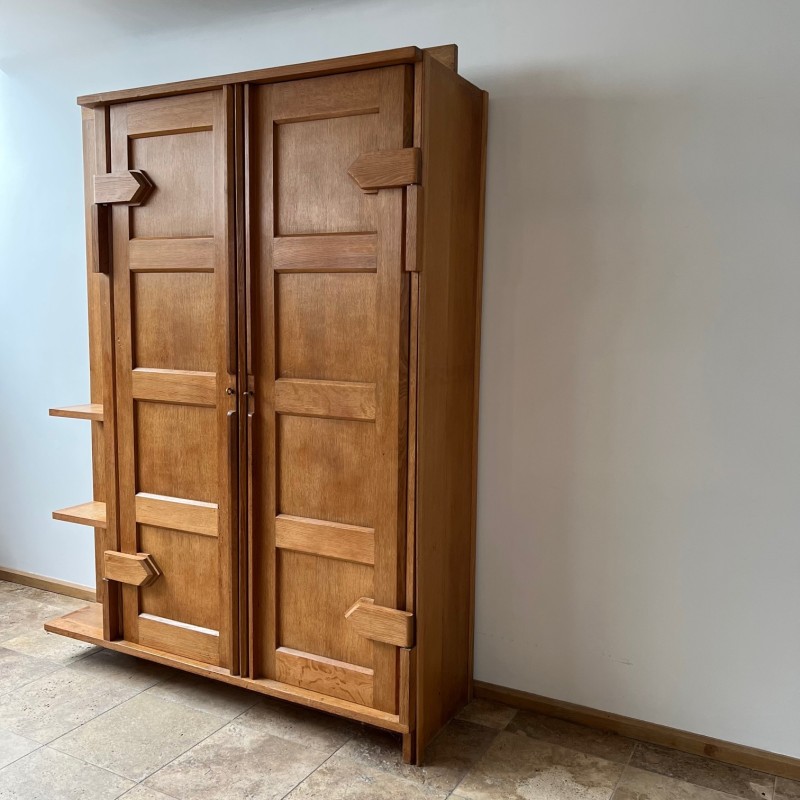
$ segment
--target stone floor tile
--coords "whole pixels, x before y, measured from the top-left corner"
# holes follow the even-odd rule
[[[83,642],[47,632],[43,628],[39,627],[3,642],[3,648],[17,651],[33,657],[42,658],[57,664],[66,665],[99,650],[96,646]]]
[[[122,796],[122,800],[174,800],[169,796],[140,784],[135,787]]]
[[[9,591],[2,594],[2,603],[0,603],[0,645],[4,642],[42,626],[47,619],[58,616],[59,612],[52,607],[38,601],[29,599],[15,592]]]
[[[628,767],[620,780],[613,796],[613,800],[731,800],[731,796],[713,789],[708,788],[656,773]]]
[[[703,757],[644,743],[637,743],[630,762],[631,766],[657,773],[733,795],[746,800],[773,800],[774,777],[761,772],[726,764]]]
[[[800,800],[800,782],[778,777],[777,782],[775,796],[775,800]]]
[[[623,770],[623,765],[595,756],[524,736],[501,731],[487,752],[457,787],[455,796],[469,800],[508,800],[513,797],[531,800],[609,800]]]
[[[31,740],[8,731],[0,731],[0,768],[3,768],[36,749],[41,745]]]
[[[433,800],[444,799],[449,795],[445,792],[424,784],[419,784],[396,773],[384,771],[343,758],[336,760],[331,759],[316,770],[288,795],[286,800]]]
[[[497,734],[496,730],[461,720],[452,720],[428,747],[424,764],[421,768],[402,763],[401,736],[366,727],[356,737],[346,744],[332,757],[331,761],[350,760],[364,767],[390,772],[406,779],[428,791],[449,793],[484,752]]]
[[[187,673],[180,672],[147,690],[147,695],[151,694],[202,711],[224,718],[229,722],[260,701],[261,696],[257,693],[223,683],[218,681]]]
[[[144,784],[179,800],[276,800],[283,797],[325,761],[327,753],[278,737],[273,736],[233,722],[227,725],[147,779]]]
[[[58,739],[50,745],[56,749],[135,781],[140,781],[204,739],[226,723],[225,719],[147,694],[140,694]]]
[[[58,665],[49,661],[32,657],[0,646],[0,695],[6,694],[58,669]]]
[[[123,682],[100,680],[66,667],[36,680],[11,693],[0,697],[0,729],[5,729],[34,740],[43,744],[47,743],[137,694],[139,690]]]
[[[500,703],[482,699],[476,699],[465,707],[456,717],[459,719],[496,729],[503,729],[511,722],[516,713],[516,709],[510,707]]]
[[[5,800],[115,800],[133,786],[131,781],[46,747],[42,747],[10,765],[0,770],[0,799]]]
[[[105,649],[100,649],[95,653],[70,665],[68,669],[98,680],[104,680],[128,685],[133,691],[143,691],[165,680],[175,677],[179,672],[174,669],[128,655]]]
[[[603,731],[527,711],[519,711],[506,729],[510,732],[593,755],[624,764],[628,762],[636,741],[611,732]]]
[[[358,725],[322,712],[266,698],[260,701],[237,719],[237,723],[261,732],[276,736],[331,754],[354,736],[361,729]]]

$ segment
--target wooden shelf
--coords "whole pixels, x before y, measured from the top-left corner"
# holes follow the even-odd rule
[[[62,509],[52,512],[53,519],[87,525],[94,527],[105,528],[106,524],[106,505],[104,502],[94,501]]]
[[[96,421],[103,421],[103,404],[85,404],[74,406],[48,409],[50,416],[59,417],[81,419]]]

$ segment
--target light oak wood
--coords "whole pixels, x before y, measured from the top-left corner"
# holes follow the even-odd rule
[[[102,617],[102,607],[98,604],[91,604],[86,607],[57,618],[45,623],[45,630],[157,663],[214,679],[227,684],[249,689],[273,697],[399,733],[406,733],[408,727],[400,723],[398,716],[355,703],[271,679],[256,679],[233,676],[228,670],[186,657],[173,655],[168,652],[141,645],[125,640],[108,640],[103,638]]]
[[[137,206],[143,204],[153,188],[153,184],[147,175],[141,170],[129,170],[127,171],[96,175],[94,179],[94,203],[99,204],[112,204],[116,203]]]
[[[160,496],[140,492],[135,496],[136,522],[138,523],[214,537],[218,536],[218,504],[193,500]]]
[[[157,566],[149,554],[143,553],[134,554],[106,551],[104,555],[104,579],[138,587],[145,587],[151,585],[160,577],[161,573]]]
[[[356,666],[321,656],[305,653],[287,648],[281,647],[276,650],[276,676],[279,681],[292,685],[302,686],[329,696],[351,701],[360,705],[371,706],[373,702],[373,690],[374,674],[372,669]]]
[[[380,606],[375,604],[373,599],[362,597],[345,613],[345,617],[358,634],[374,641],[387,643],[398,647],[409,648],[414,645],[414,615],[410,612]]]
[[[196,238],[176,238],[132,239],[129,246],[129,268],[135,272],[213,272],[216,255],[216,244],[212,237],[198,237]]]
[[[428,742],[470,696],[471,673],[472,575],[474,488],[476,369],[476,321],[479,311],[482,152],[484,144],[484,94],[428,53],[421,64],[420,131],[423,160],[423,237],[419,289],[416,478],[416,590],[417,680],[416,749],[420,761]]]
[[[542,696],[481,681],[474,681],[474,688],[476,697],[560,719],[604,731],[608,731],[642,741],[713,759],[722,762],[777,775],[793,780],[800,780],[800,759],[661,725]]]
[[[256,84],[287,81],[302,78],[309,78],[403,64],[411,64],[421,59],[421,51],[417,46],[392,49],[285,66],[281,66],[204,78],[117,91],[105,92],[81,96],[76,99],[79,105],[90,107],[112,103],[179,95],[213,89],[232,84]]]
[[[212,372],[137,368],[132,371],[132,395],[133,399],[212,407],[216,406],[217,390],[217,375]]]
[[[449,44],[425,48],[423,52],[439,61],[450,69],[456,72],[458,71],[458,48],[456,44]]]
[[[352,234],[276,237],[273,244],[273,263],[276,272],[373,272],[377,269],[377,234],[367,233],[365,234]]]
[[[150,555],[163,576],[145,587],[99,580],[104,645],[402,732],[404,759],[420,761],[432,736],[470,695],[475,461],[484,129],[484,94],[456,74],[457,48],[448,45],[423,51],[411,48],[84,98],[94,108],[83,113],[93,404],[102,406],[103,422],[92,420],[95,502],[106,502],[106,522],[96,522],[95,562],[101,578],[105,552]],[[128,198],[116,176],[141,171],[155,186],[143,205],[95,204],[94,176],[110,198]],[[59,622],[58,631],[87,640],[97,637],[95,616]],[[88,521],[83,511],[65,518]]]
[[[99,501],[90,502],[54,511],[52,515],[54,519],[64,521],[93,526],[97,528],[104,528],[106,525],[106,503]]]
[[[276,518],[275,527],[276,547],[326,557],[370,565],[374,564],[375,552],[374,529],[282,514]]]
[[[280,379],[275,382],[275,408],[278,413],[324,417],[339,419],[374,420],[376,412],[376,384],[368,383],[312,380],[308,379]]]
[[[103,421],[103,405],[100,403],[87,404],[65,407],[53,408],[49,409],[49,415],[55,417],[73,418],[101,422]]]
[[[92,603],[96,602],[96,591],[90,587],[61,580],[9,568],[0,567],[0,580],[35,588],[45,591],[72,597]]]
[[[368,191],[389,188],[401,187],[420,182],[420,172],[421,156],[419,148],[410,147],[405,149],[380,151],[361,154],[349,167],[348,173],[362,190]]]

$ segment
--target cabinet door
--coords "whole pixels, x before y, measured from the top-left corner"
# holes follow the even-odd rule
[[[254,677],[265,677],[392,713],[397,711],[398,648],[360,636],[344,615],[361,597],[388,608],[400,608],[404,578],[408,317],[408,278],[402,266],[404,189],[362,193],[347,170],[362,153],[403,148],[409,144],[411,73],[403,66],[254,87],[250,88],[250,238],[251,368],[254,380],[251,514],[252,524],[251,669]]]
[[[143,205],[113,207],[113,286],[118,449],[120,550],[126,554],[149,553],[161,574],[150,586],[121,585],[123,634],[127,640],[209,664],[231,668],[232,609],[231,462],[230,443],[236,439],[235,392],[236,355],[230,318],[229,195],[228,90],[115,105],[110,110],[112,172],[143,170],[156,187]]]

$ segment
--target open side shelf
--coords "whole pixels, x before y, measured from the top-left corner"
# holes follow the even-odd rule
[[[399,716],[355,703],[277,681],[263,678],[253,679],[231,675],[228,670],[125,640],[108,640],[103,637],[102,604],[92,603],[87,606],[47,622],[43,625],[46,631],[89,643],[230,684],[255,691],[266,695],[342,716],[391,731],[407,733],[409,729],[407,724],[400,722]]]
[[[53,519],[87,525],[98,528],[105,528],[106,524],[106,503],[98,501],[90,502],[54,511],[52,514]]]
[[[103,408],[103,404],[86,404],[67,407],[53,408],[49,409],[50,416],[68,418],[83,419],[102,422],[104,417]]]

